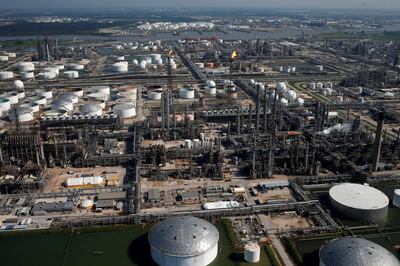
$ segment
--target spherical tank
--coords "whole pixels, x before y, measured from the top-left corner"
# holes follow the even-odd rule
[[[23,90],[24,88],[24,83],[20,80],[15,80],[13,83],[13,88],[17,90]]]

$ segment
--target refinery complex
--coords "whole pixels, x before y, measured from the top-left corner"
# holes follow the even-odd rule
[[[113,27],[114,32],[143,32],[148,35],[169,32],[174,39],[94,39],[76,38],[68,40],[51,35],[38,35],[27,45],[5,45],[0,48],[0,240],[2,234],[34,234],[38,232],[62,232],[74,238],[88,230],[129,226],[145,232],[140,245],[147,247],[148,261],[137,263],[133,254],[133,265],[187,265],[194,266],[217,265],[310,265],[333,266],[366,265],[399,265],[400,229],[400,41],[369,38],[347,39],[338,37],[321,40],[306,34],[288,38],[227,38],[215,36],[180,37],[183,31],[211,31],[221,27],[246,31],[257,25],[257,20],[226,21],[201,17],[189,22],[145,21],[125,27]],[[83,22],[84,18],[47,18],[36,18],[40,23]],[[95,259],[110,256],[105,247],[95,247],[86,252]],[[63,247],[63,258],[73,254],[73,243]],[[318,26],[328,27],[332,22],[320,20]],[[295,20],[281,20],[293,27]],[[279,22],[270,20],[272,26]]]

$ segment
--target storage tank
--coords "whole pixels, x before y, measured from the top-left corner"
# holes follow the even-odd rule
[[[384,221],[386,217],[388,209],[389,201],[388,197],[382,192],[372,187],[353,183],[344,183],[332,187],[329,191],[329,196],[330,202],[334,210],[345,218],[368,222],[377,222]]]
[[[65,93],[59,96],[58,99],[59,99],[72,102],[74,104],[78,103],[79,99],[78,96],[73,93],[69,92]]]
[[[24,88],[24,83],[20,80],[16,80],[12,83],[14,84],[12,85],[15,90],[23,90]]]
[[[180,98],[185,99],[193,99],[195,94],[193,88],[183,88],[179,89],[179,94]]]
[[[46,103],[46,98],[44,96],[36,95],[37,96],[33,96],[27,99],[29,100],[27,101],[41,105],[45,105]]]
[[[319,253],[320,260],[319,265],[322,266],[350,266],[354,265],[361,266],[399,266],[400,264],[397,258],[390,252],[381,246],[371,241],[365,239],[352,237],[343,237],[328,241],[320,248]]]
[[[82,70],[84,69],[84,65],[82,64],[78,64],[74,63],[69,65],[69,69],[74,70]]]
[[[338,96],[336,97],[337,99],[338,104],[339,103],[343,102],[343,96]]]
[[[135,58],[132,62],[134,66],[138,66],[139,64],[138,60],[136,59]]]
[[[15,66],[18,70],[18,71],[22,73],[23,72],[30,72],[34,71],[35,67],[33,63],[31,62],[19,62],[21,63],[17,63]]]
[[[11,106],[10,100],[6,98],[2,97],[0,97],[0,108],[2,112],[3,113],[9,110],[10,110]]]
[[[300,106],[303,106],[304,104],[304,99],[300,98],[297,98],[296,100],[296,104]]]
[[[67,79],[72,79],[79,78],[79,72],[77,71],[65,71],[63,74],[64,78]]]
[[[18,91],[14,91],[14,93],[16,93],[19,100],[23,99],[24,97],[25,99],[25,91],[20,90]]]
[[[70,100],[57,98],[57,99],[52,102],[51,107],[54,110],[64,110],[68,112],[72,111],[74,108],[74,103],[71,101]]]
[[[218,247],[219,233],[215,226],[204,220],[196,217],[186,216],[180,217],[171,217],[155,225],[150,231],[148,237],[151,249],[151,256],[156,263],[161,266],[168,266],[172,265],[179,266],[204,266],[209,264],[214,261],[218,253]]]
[[[45,67],[47,68],[43,68],[43,72],[54,72],[57,77],[59,74],[59,70],[57,68],[53,67]]]
[[[317,65],[316,68],[318,72],[319,70],[321,73],[324,69],[325,68],[321,65]]]
[[[41,109],[40,108],[39,104],[31,102],[26,102],[20,105],[21,108],[30,108],[33,113],[37,112]]]
[[[42,117],[48,118],[63,117],[67,116],[68,111],[66,110],[58,110],[53,109],[45,111],[44,111],[42,115]]]
[[[323,87],[323,83],[321,82],[319,82],[316,84],[317,88],[318,89],[322,89]]]
[[[13,72],[9,71],[0,71],[0,80],[4,80],[13,78],[14,76]]]
[[[146,68],[147,62],[145,61],[141,61],[139,65],[140,69],[144,70]]]
[[[281,98],[280,101],[281,105],[286,106],[288,106],[288,100],[284,98]]]
[[[89,88],[92,93],[101,93],[105,94],[110,95],[110,87],[108,86],[93,86]]]
[[[100,105],[98,104],[91,103],[87,103],[85,104],[84,104],[79,107],[79,111],[81,115],[97,116],[101,116],[103,113],[102,114],[102,109]]]
[[[9,57],[5,55],[0,55],[0,62],[7,62],[9,59]]]
[[[56,78],[56,73],[54,72],[41,72],[37,75],[37,79],[42,80],[48,80]]]
[[[17,117],[19,122],[28,122],[34,120],[34,118],[32,110],[30,108],[26,108],[20,107],[15,110],[10,111],[9,113],[9,117],[10,121],[14,122],[17,121]]]
[[[78,97],[82,97],[84,93],[84,92],[82,88],[73,88],[70,93],[71,93],[77,96]]]
[[[120,99],[125,99],[133,101],[136,101],[137,99],[137,93],[135,93],[132,91],[122,91],[117,94],[117,97]]]
[[[136,106],[135,106],[132,104],[118,104],[113,107],[113,114],[117,115],[118,117],[123,119],[126,118],[131,118],[135,116],[136,116]]]
[[[212,87],[206,86],[205,89],[205,93],[209,94],[210,95],[216,95],[217,90],[216,87]]]
[[[94,205],[94,204],[93,200],[89,199],[84,199],[84,201],[83,199],[79,205],[80,208],[85,209],[92,209]]]
[[[293,90],[288,90],[284,92],[283,95],[286,99],[290,101],[294,101],[296,99],[297,95],[295,91]]]
[[[5,98],[9,100],[11,105],[13,104],[17,104],[19,100],[18,97],[18,93],[14,92],[7,92],[1,95],[0,96],[0,97]]]
[[[152,91],[148,92],[148,96],[147,94],[149,100],[153,100],[157,101],[161,100],[162,92],[158,90],[154,91]]]
[[[394,206],[398,208],[400,208],[400,189],[395,189],[393,195],[393,202],[392,200],[393,206]]]
[[[309,85],[309,87],[311,90],[315,90],[316,88],[316,83],[315,82],[311,82]]]
[[[121,73],[122,72],[127,72],[128,70],[128,62],[124,61],[116,63],[115,62],[112,66],[112,71],[115,72]]]
[[[125,56],[116,56],[116,61],[124,61],[125,60]]]
[[[187,149],[191,149],[192,147],[192,141],[190,139],[186,139],[184,142],[184,147]]]
[[[8,56],[10,58],[16,58],[16,53],[12,52],[4,52],[4,55]]]
[[[260,246],[256,243],[249,243],[245,245],[244,250],[244,257],[245,261],[251,263],[255,263],[259,262],[260,258]]]
[[[286,91],[287,89],[287,87],[285,83],[283,82],[279,82],[278,84],[277,82],[276,89],[278,93],[282,93]]]
[[[20,73],[21,79],[24,79],[25,80],[34,78],[34,73],[32,72],[22,72]]]
[[[95,93],[91,93],[86,96],[89,100],[106,101],[108,101],[109,97],[109,95],[104,93],[94,92]]]
[[[53,98],[53,93],[51,89],[47,90],[39,90],[35,92],[36,95],[46,97],[44,98],[49,99]]]

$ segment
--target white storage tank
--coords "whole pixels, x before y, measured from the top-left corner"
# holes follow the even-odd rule
[[[65,71],[63,74],[64,78],[68,79],[72,79],[79,78],[79,72],[77,71]]]
[[[244,257],[245,261],[251,263],[255,263],[259,262],[260,258],[260,246],[256,243],[249,243],[245,245],[244,250]]]
[[[0,108],[2,112],[3,113],[9,110],[10,110],[11,106],[10,100],[6,98],[2,97],[0,97]]]
[[[15,65],[15,66],[18,70],[18,71],[22,73],[23,72],[30,72],[34,71],[35,67],[33,63],[31,62],[21,62]]]
[[[31,97],[27,99],[29,100],[27,101],[41,105],[45,105],[46,103],[46,97],[38,95],[34,96]]]
[[[88,94],[86,97],[90,100],[104,101],[108,101],[109,97],[109,95],[104,93],[96,92],[95,92]]]
[[[4,55],[8,56],[10,58],[16,58],[16,53],[14,52],[4,52]]]
[[[153,100],[157,101],[161,100],[162,94],[162,92],[160,91],[152,91],[148,92],[148,96],[147,94],[149,100]]]
[[[190,139],[186,139],[184,142],[184,147],[187,149],[191,149],[192,147],[192,141]]]
[[[79,107],[79,111],[81,115],[97,116],[101,116],[102,114],[102,109],[100,105],[98,104],[91,103],[88,103],[84,104]]]
[[[0,71],[0,80],[4,80],[13,78],[14,76],[13,72],[9,71]]]
[[[11,105],[13,104],[17,104],[19,100],[18,97],[18,93],[14,92],[7,92],[1,95],[0,96],[0,97],[5,98],[9,100]]]
[[[20,73],[21,79],[24,79],[25,80],[34,78],[34,73],[32,72],[22,72]]]
[[[53,93],[51,89],[47,90],[39,90],[34,93],[38,96],[42,96],[46,98],[46,99],[50,99],[53,98]]]
[[[296,100],[296,104],[300,106],[301,108],[304,104],[304,99],[300,98],[297,98]]]
[[[394,206],[398,208],[400,208],[400,189],[395,189],[393,195],[393,202],[392,200],[393,206]]]
[[[84,201],[83,199],[79,205],[80,208],[85,209],[92,209],[94,205],[94,204],[93,200],[89,199],[84,199]]]
[[[114,63],[112,66],[112,71],[115,72],[121,73],[122,72],[127,72],[128,70],[128,62],[124,61],[122,62]]]
[[[150,231],[148,237],[151,249],[151,256],[156,263],[161,266],[205,266],[213,262],[218,254],[218,247],[219,233],[216,227],[210,223],[202,219],[189,216],[183,216],[179,217],[170,217],[154,226]]]
[[[42,117],[50,118],[59,117],[63,117],[67,116],[68,111],[66,110],[58,110],[52,109],[50,110],[44,111],[42,115]]]
[[[282,93],[286,91],[287,89],[287,87],[285,83],[283,82],[279,82],[278,84],[277,82],[276,89],[278,93]]]
[[[79,88],[73,88],[71,91],[71,93],[77,96],[78,97],[82,97],[84,93],[83,89]]]
[[[34,118],[32,110],[29,108],[25,108],[21,107],[11,111],[9,113],[9,117],[10,121],[14,122],[18,120],[20,122],[28,122],[33,120]]]
[[[217,90],[216,87],[212,87],[206,86],[205,89],[205,93],[209,94],[210,95],[216,95]]]
[[[331,204],[335,211],[346,218],[356,220],[368,222],[375,222],[384,221],[388,212],[389,201],[388,197],[382,192],[372,187],[353,183],[343,183],[332,187],[329,191],[329,197]]]
[[[91,92],[94,93],[101,93],[109,95],[110,93],[110,87],[108,86],[92,86],[90,89]]]
[[[5,55],[0,55],[0,62],[7,62],[9,59],[9,57]]]
[[[286,106],[288,106],[288,100],[284,98],[281,98],[280,101],[281,105]]]
[[[321,65],[316,65],[316,67],[317,71],[318,71],[322,72],[324,69],[325,68]]]
[[[136,116],[136,106],[135,106],[132,104],[118,104],[113,107],[113,114],[117,115],[118,117],[123,119],[126,118],[131,118],[135,116]]]
[[[74,103],[71,101],[64,99],[62,99],[58,98],[52,102],[51,107],[54,110],[64,110],[68,112],[72,111],[74,108]]]
[[[33,113],[35,113],[39,111],[40,109],[40,108],[39,104],[31,102],[26,102],[20,105],[21,108],[30,108]]]
[[[82,70],[84,69],[84,65],[82,64],[78,64],[74,63],[69,65],[69,69],[74,70]]]
[[[316,88],[316,83],[315,82],[311,82],[309,85],[309,87],[311,90],[315,90]]]
[[[323,83],[321,82],[319,82],[316,84],[317,88],[318,89],[322,89],[323,87]]]
[[[195,96],[194,89],[192,88],[183,88],[179,89],[179,92],[180,98],[185,99],[194,99],[194,94]]]
[[[37,79],[42,80],[48,80],[56,78],[56,73],[54,72],[41,72],[37,75]]]

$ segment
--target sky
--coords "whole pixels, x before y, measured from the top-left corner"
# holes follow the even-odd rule
[[[365,9],[400,9],[400,0],[0,0],[0,5],[9,9],[46,8],[86,8],[90,7],[99,8],[142,7],[147,7],[151,8],[158,7],[176,7],[180,8],[201,7],[201,8],[210,7],[253,8],[285,8],[294,9],[298,8],[309,9],[315,8],[340,9],[350,9],[354,10]]]

